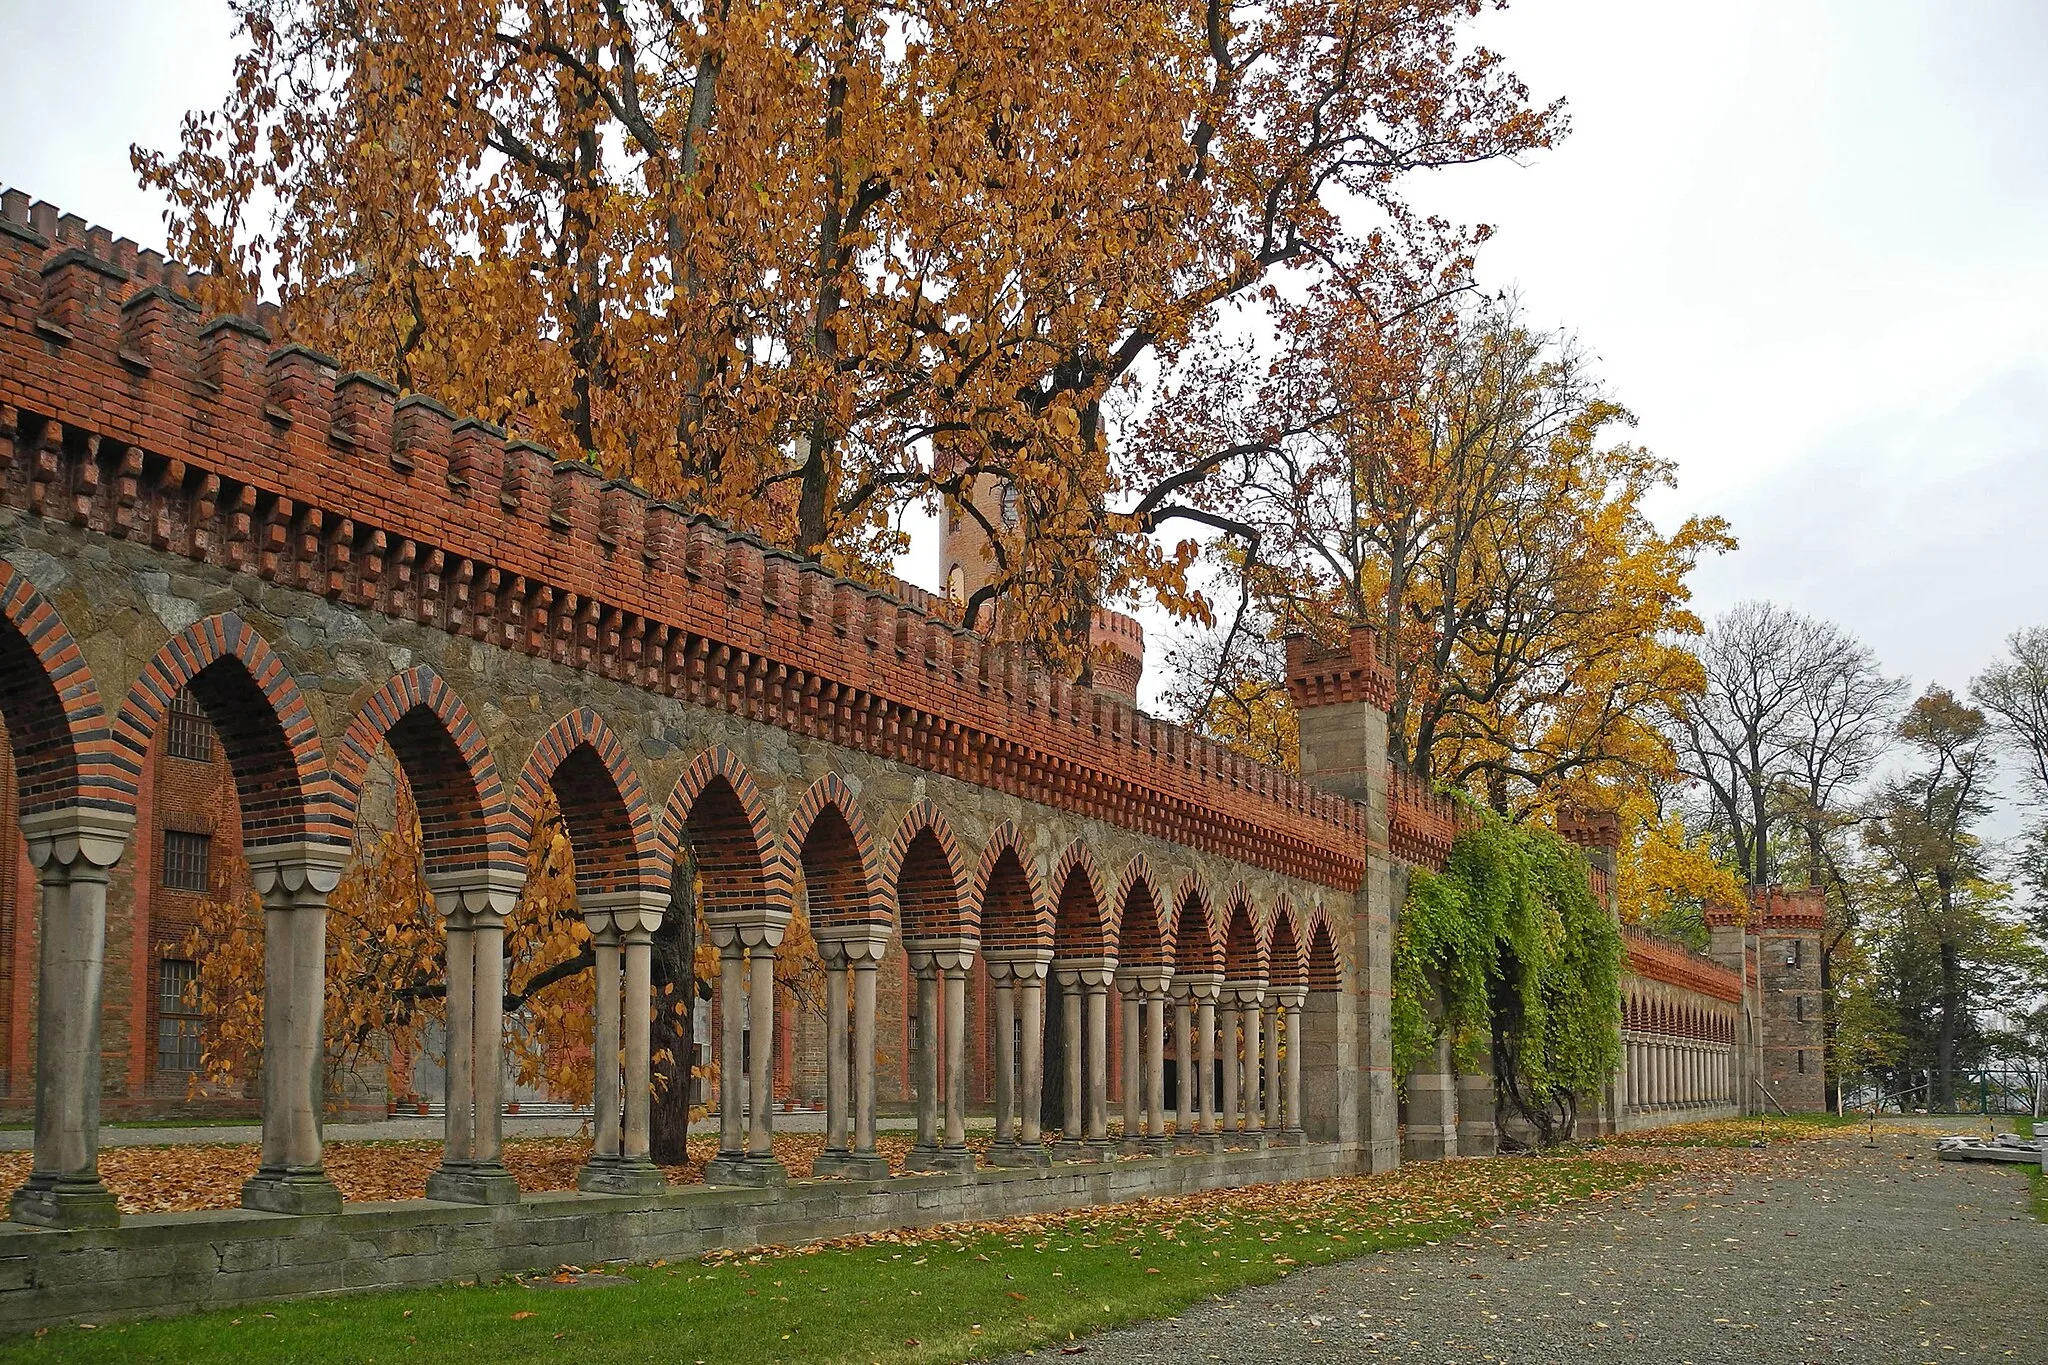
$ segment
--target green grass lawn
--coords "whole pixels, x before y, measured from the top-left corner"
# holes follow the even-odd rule
[[[1420,1165],[1384,1175],[1276,1186],[1016,1220],[947,1235],[905,1234],[901,1240],[617,1269],[618,1283],[570,1287],[539,1276],[482,1285],[248,1307],[153,1322],[67,1327],[0,1343],[0,1361],[159,1362],[359,1362],[429,1360],[456,1354],[504,1365],[527,1361],[626,1362],[957,1361],[1057,1343],[1129,1321],[1170,1314],[1207,1295],[1277,1279],[1292,1268],[1444,1239],[1506,1214],[1633,1187],[1663,1168],[1654,1165],[1547,1158]]]

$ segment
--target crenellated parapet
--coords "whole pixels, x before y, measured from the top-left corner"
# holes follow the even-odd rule
[[[1333,887],[1357,888],[1366,863],[1366,808],[1143,712],[1106,689],[1082,688],[959,626],[943,611],[853,582],[541,447],[299,346],[275,346],[271,315],[204,317],[176,263],[11,190],[0,196],[0,502],[22,510],[660,692]]]

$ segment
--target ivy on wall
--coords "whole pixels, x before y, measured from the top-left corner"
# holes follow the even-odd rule
[[[1441,1039],[1449,1038],[1454,1062],[1463,1069],[1477,1065],[1491,1048],[1502,1098],[1525,1116],[1545,1144],[1571,1136],[1579,1096],[1602,1090],[1620,1061],[1617,1014],[1623,947],[1618,927],[1590,888],[1584,854],[1550,830],[1489,819],[1458,837],[1442,872],[1413,871],[1395,940],[1392,967],[1392,1030],[1397,1073],[1402,1077],[1432,1058]]]

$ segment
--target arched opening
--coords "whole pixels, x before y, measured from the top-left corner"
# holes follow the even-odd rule
[[[1102,1141],[1106,1135],[1107,1092],[1107,987],[1112,966],[1110,930],[1092,866],[1078,845],[1063,858],[1053,882],[1055,893],[1052,933],[1054,994],[1058,1005],[1045,1010],[1043,1048],[1045,1075],[1042,1089],[1041,1122],[1046,1127],[1060,1130],[1063,1149],[1072,1154],[1081,1141]]]

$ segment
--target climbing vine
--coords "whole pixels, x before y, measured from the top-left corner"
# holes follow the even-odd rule
[[[1620,1060],[1616,1020],[1623,948],[1617,926],[1590,888],[1584,855],[1550,830],[1489,819],[1458,837],[1442,872],[1413,871],[1394,944],[1392,1027],[1397,1072],[1404,1077],[1448,1038],[1456,1065],[1474,1067],[1491,1047],[1501,1096],[1527,1119],[1545,1145],[1571,1136],[1579,1094],[1601,1090]]]

